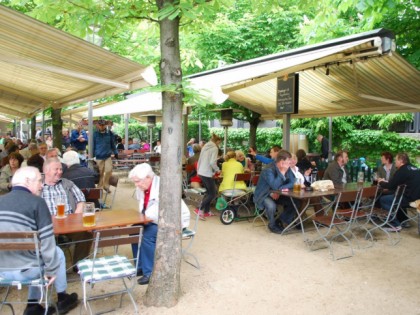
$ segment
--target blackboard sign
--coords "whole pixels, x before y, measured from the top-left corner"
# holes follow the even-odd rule
[[[289,74],[287,80],[284,80],[283,77],[277,77],[277,114],[287,114],[298,113],[299,87],[299,74]]]

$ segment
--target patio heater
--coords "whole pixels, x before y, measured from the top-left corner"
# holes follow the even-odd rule
[[[220,125],[224,128],[224,155],[226,155],[227,146],[227,142],[228,128],[229,127],[233,125],[233,114],[234,110],[230,108],[220,108],[222,109],[217,109],[213,111],[220,111],[221,113]],[[238,112],[240,111],[236,111],[234,112]]]

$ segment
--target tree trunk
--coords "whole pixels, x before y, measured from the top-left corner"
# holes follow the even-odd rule
[[[61,116],[61,108],[56,109],[52,108],[51,116],[52,120],[52,129],[53,143],[53,147],[58,148],[61,152],[62,146],[62,130],[63,122]]]
[[[256,140],[256,135],[258,124],[259,124],[261,120],[260,119],[261,115],[258,113],[254,112],[253,111],[249,120],[250,125],[249,142],[249,146],[257,147]]]
[[[181,174],[182,152],[182,95],[171,92],[162,92],[163,111],[162,134],[162,151],[160,167],[161,180],[160,185],[159,229],[157,239],[153,274],[147,289],[144,302],[146,306],[171,307],[177,304],[180,296],[180,270],[182,254],[181,239],[181,188],[182,178]],[[172,20],[166,19],[160,21],[160,40],[161,54],[160,71],[162,85],[181,87],[182,76],[179,47],[179,17]],[[157,5],[160,10],[165,3],[172,3],[177,0],[156,0]]]
[[[30,138],[31,140],[35,140],[36,130],[36,115],[34,115],[31,119],[31,131],[30,135],[31,134]]]

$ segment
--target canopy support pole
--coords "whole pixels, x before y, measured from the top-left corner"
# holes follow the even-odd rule
[[[291,114],[287,114],[283,115],[283,143],[282,145],[283,149],[287,150],[288,152],[290,149],[290,128]]]
[[[93,157],[94,152],[93,151],[93,104],[90,100],[90,102],[88,102],[88,155],[89,159],[92,159]]]

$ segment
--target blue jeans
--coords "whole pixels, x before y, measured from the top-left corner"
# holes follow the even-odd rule
[[[397,211],[397,213],[394,219],[389,222],[392,226],[396,227],[401,225],[401,221],[405,221],[408,217],[402,212],[401,207],[406,207],[410,206],[408,200],[403,197],[400,207]],[[382,195],[379,200],[382,209],[389,211],[390,211],[392,205],[393,199],[394,201],[395,195],[393,194],[385,194],[387,195]]]
[[[269,227],[274,227],[276,224],[275,217],[275,213],[277,209],[277,205],[280,204],[284,206],[284,210],[280,216],[280,218],[284,223],[288,225],[293,221],[295,213],[296,213],[292,203],[289,197],[280,196],[277,200],[273,200],[270,196],[264,199],[264,206],[269,222]],[[299,204],[297,200],[293,200],[298,208],[299,208]]]
[[[142,270],[144,275],[150,276],[153,270],[155,251],[156,245],[156,241],[158,229],[158,225],[152,223],[148,223],[150,224],[145,225],[143,231],[143,235],[140,249],[138,266],[138,270]],[[137,257],[138,248],[138,244],[132,244],[132,250],[134,259]]]
[[[54,284],[56,289],[56,292],[59,293],[65,292],[67,287],[66,268],[66,263],[64,254],[60,247],[56,247],[57,254],[60,262],[59,267]],[[33,280],[39,278],[39,268],[30,268],[24,271],[17,270],[6,272],[0,273],[0,276],[9,279],[17,281]],[[38,287],[30,286],[28,292],[28,300],[39,300],[41,296],[41,293]]]

